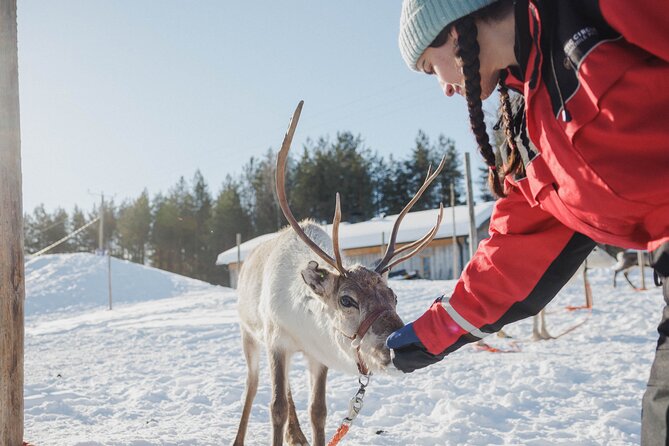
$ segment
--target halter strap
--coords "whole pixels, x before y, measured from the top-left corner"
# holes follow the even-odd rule
[[[360,325],[354,337],[354,338],[361,342],[366,333],[380,315],[384,313],[389,310],[386,308],[378,308],[364,319]]]
[[[356,333],[352,338],[352,344],[356,349],[358,371],[363,375],[369,375],[369,371],[360,354],[360,347],[362,340],[366,333],[376,320],[380,316],[388,310],[388,308],[378,308],[366,317],[360,325]]]

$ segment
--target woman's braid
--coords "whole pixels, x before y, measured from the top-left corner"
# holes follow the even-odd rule
[[[498,90],[500,95],[500,103],[503,122],[504,132],[509,150],[506,167],[504,171],[505,175],[518,172],[522,165],[522,160],[517,145],[515,127],[511,103],[507,87],[503,82],[501,82]]]
[[[480,152],[489,168],[489,175],[488,179],[489,185],[494,194],[500,197],[506,196],[497,169],[494,150],[490,143],[486,128],[482,107],[481,92],[480,64],[479,57],[480,48],[477,39],[478,31],[473,16],[465,16],[453,24],[458,35],[458,39],[456,47],[456,55],[459,59],[462,67],[465,83],[465,97],[467,102],[471,127],[479,147]]]

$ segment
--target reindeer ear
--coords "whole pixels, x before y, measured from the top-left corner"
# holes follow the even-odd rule
[[[315,293],[321,297],[327,297],[332,295],[334,291],[336,280],[335,274],[332,273],[325,269],[318,268],[318,263],[314,261],[310,261],[305,269],[301,271],[301,275],[304,281],[312,290]]]

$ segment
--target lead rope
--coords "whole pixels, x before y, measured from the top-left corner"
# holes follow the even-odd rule
[[[328,444],[328,446],[336,446],[349,430],[351,425],[363,407],[363,401],[366,389],[369,383],[371,373],[367,374],[368,375],[362,374],[358,378],[360,386],[355,395],[351,399],[349,403],[349,410],[347,416],[343,418],[341,423],[335,434]]]

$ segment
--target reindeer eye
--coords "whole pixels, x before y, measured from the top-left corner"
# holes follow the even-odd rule
[[[354,299],[347,295],[344,295],[340,297],[340,303],[342,306],[347,308],[352,307],[358,308],[358,306]]]

